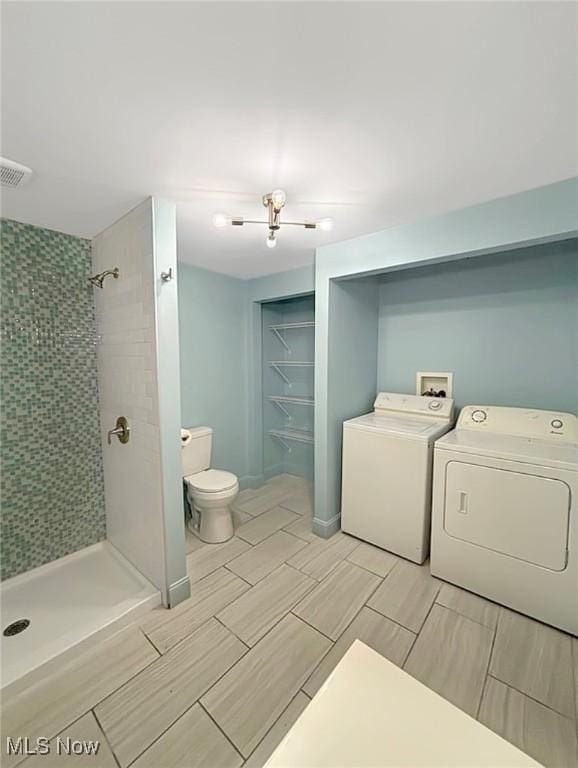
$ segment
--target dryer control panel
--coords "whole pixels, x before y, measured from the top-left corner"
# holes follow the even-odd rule
[[[393,413],[425,417],[441,421],[451,421],[453,413],[453,399],[401,394],[395,393],[379,392],[376,397],[374,408],[376,414],[384,415]]]
[[[578,443],[578,418],[574,414],[533,409],[478,405],[464,407],[460,413],[456,429],[471,429],[483,432],[512,435],[538,439],[550,439],[560,442]]]

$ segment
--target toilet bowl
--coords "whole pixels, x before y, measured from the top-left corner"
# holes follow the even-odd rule
[[[191,512],[191,519],[186,523],[190,530],[202,540],[209,543],[220,543],[232,538],[234,531],[231,506],[239,490],[238,478],[231,472],[210,468],[213,430],[209,427],[196,427],[182,431],[181,439],[182,451],[183,480],[185,484],[187,498]]]
[[[196,474],[184,477],[191,514],[191,518],[187,524],[190,530],[202,540],[209,543],[219,543],[229,540],[233,535],[234,531],[231,508],[230,507],[239,490],[238,478],[233,474],[222,470],[209,469]]]

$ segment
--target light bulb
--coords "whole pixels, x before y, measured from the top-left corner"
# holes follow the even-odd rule
[[[330,218],[325,218],[320,220],[317,224],[318,228],[324,231],[328,231],[332,230],[334,223],[332,219]]]
[[[229,223],[230,219],[229,217],[222,213],[215,213],[212,219],[214,227],[220,228],[224,227]]]
[[[283,207],[286,201],[286,193],[281,189],[275,189],[271,194],[271,198],[274,206],[277,210]]]
[[[277,243],[276,238],[274,233],[270,233],[267,238],[266,241],[267,247],[271,248],[275,247]]]

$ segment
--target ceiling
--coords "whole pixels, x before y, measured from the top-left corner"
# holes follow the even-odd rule
[[[3,2],[2,155],[32,167],[37,174],[25,189],[3,191],[3,216],[87,237],[95,235],[149,194],[173,199],[177,204],[179,260],[246,279],[312,263],[317,246],[578,175],[576,4],[551,2],[247,3],[46,3]],[[214,229],[210,218],[216,212],[262,219],[261,195],[278,186],[287,190],[286,218],[333,217],[335,229],[328,233],[290,228],[281,231],[277,249],[265,248],[266,227]]]

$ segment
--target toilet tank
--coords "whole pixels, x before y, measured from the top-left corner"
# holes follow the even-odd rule
[[[181,449],[183,477],[201,472],[210,468],[213,430],[209,427],[202,426],[189,429],[193,438]]]

